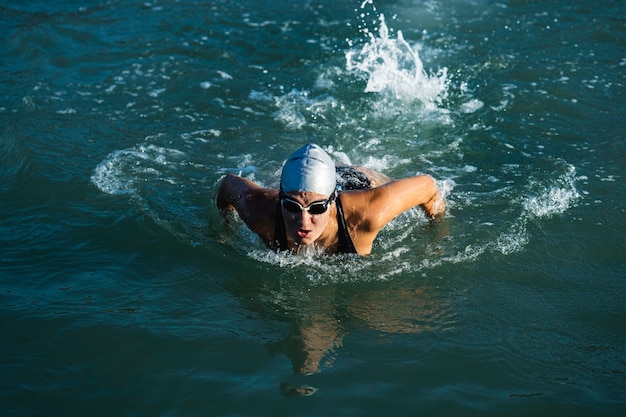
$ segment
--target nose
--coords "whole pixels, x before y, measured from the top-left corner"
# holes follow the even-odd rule
[[[304,226],[309,224],[311,220],[311,216],[313,216],[307,211],[301,211],[300,214],[299,218],[300,222],[301,225]]]

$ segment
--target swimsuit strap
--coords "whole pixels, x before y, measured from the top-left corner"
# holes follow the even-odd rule
[[[277,206],[275,227],[274,236],[274,241],[270,243],[270,247],[278,252],[288,250],[288,245],[286,236],[286,232],[284,224],[280,202]]]
[[[339,196],[336,199],[337,213],[338,227],[339,249],[338,247],[340,253],[351,253],[355,254],[358,253],[349,234],[345,220]]]

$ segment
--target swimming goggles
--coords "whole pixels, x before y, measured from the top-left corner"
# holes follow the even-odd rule
[[[305,207],[298,202],[294,200],[287,197],[282,196],[280,200],[282,206],[287,212],[294,213],[298,213],[302,212],[307,211],[312,215],[318,215],[322,214],[326,212],[329,206],[335,199],[335,193],[328,200],[324,200],[316,201],[312,203]]]

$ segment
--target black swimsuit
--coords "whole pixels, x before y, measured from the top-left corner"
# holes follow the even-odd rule
[[[336,167],[338,183],[340,189],[349,190],[353,190],[371,188],[371,184],[367,176],[351,167]],[[337,207],[338,239],[338,253],[349,253],[356,254],[357,252],[348,231],[339,196],[334,200]],[[289,249],[286,234],[282,212],[280,204],[278,204],[277,209],[274,241],[271,247],[277,251],[284,251]]]

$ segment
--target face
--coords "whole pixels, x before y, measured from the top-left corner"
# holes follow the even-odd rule
[[[305,208],[303,211],[299,209],[294,212],[286,209],[285,206],[296,208],[293,203],[287,202],[281,206],[287,237],[291,241],[298,245],[311,245],[322,235],[328,223],[331,204],[326,211],[320,214],[311,214],[321,207],[315,204],[313,208],[309,206],[313,203],[327,202],[328,197],[322,194],[309,192],[286,193],[285,197]]]

